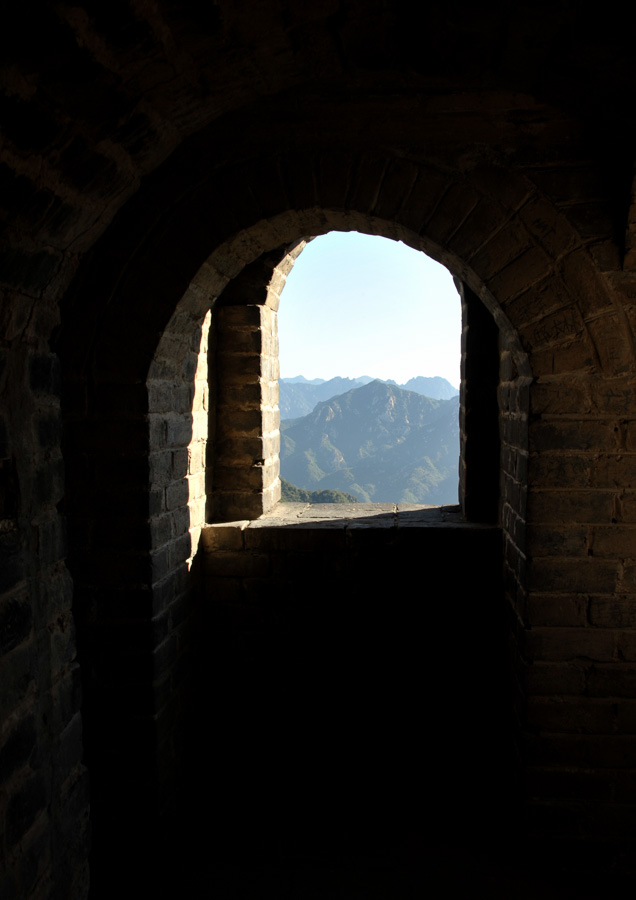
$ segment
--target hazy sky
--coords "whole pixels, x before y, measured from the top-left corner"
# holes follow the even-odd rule
[[[308,378],[354,377],[366,375],[403,383],[417,375],[442,375],[457,388],[459,384],[461,317],[460,301],[449,271],[425,255],[401,243],[379,237],[355,233],[332,232],[309,243],[295,263],[281,296],[279,315],[281,377],[304,376]]]

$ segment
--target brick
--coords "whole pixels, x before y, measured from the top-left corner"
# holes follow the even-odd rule
[[[169,557],[169,566],[172,570],[186,561],[191,556],[192,550],[192,538],[190,533],[186,533],[181,535],[168,545]]]
[[[524,519],[505,502],[502,511],[502,528],[508,535],[512,542],[518,547],[525,546],[526,540],[526,524]]]
[[[188,485],[188,499],[189,505],[205,496],[205,487],[206,479],[204,471],[200,471],[186,477],[186,481]]]
[[[587,598],[578,594],[567,595],[546,593],[542,594],[530,592],[528,596],[527,606],[528,614],[528,623],[533,626],[584,627],[587,623],[587,609],[588,603]]]
[[[170,484],[166,489],[166,509],[170,511],[182,506],[186,506],[189,498],[189,492],[188,481],[184,479]]]
[[[539,737],[527,736],[526,741],[527,755],[531,765],[549,766],[558,765],[574,767],[609,769],[636,768],[636,737],[613,735],[562,735],[557,736],[543,735]]]
[[[518,294],[525,286],[534,284],[542,280],[551,269],[551,261],[544,251],[536,247],[530,247],[506,266],[496,270],[496,274],[487,280],[488,288],[505,308],[506,301]],[[520,335],[523,329],[519,329]]]
[[[187,452],[187,474],[192,475],[198,473],[205,469],[206,459],[206,447],[204,442],[201,442],[190,445]]]
[[[213,519],[220,521],[235,521],[241,519],[255,519],[264,513],[264,495],[260,493],[220,490],[214,492],[213,501]]]
[[[617,651],[620,659],[627,662],[636,661],[636,630],[632,631],[619,631],[617,634]]]
[[[529,353],[530,366],[536,377],[552,375],[575,374],[587,374],[595,372],[597,368],[597,359],[594,349],[587,340],[575,340],[566,344],[562,344],[556,348],[536,349],[525,345],[524,349]]]
[[[261,305],[253,304],[239,304],[241,305],[223,306],[217,310],[217,327],[219,332],[226,331],[230,332],[237,331],[256,331],[262,327],[263,321],[267,314]]]
[[[594,592],[613,593],[618,582],[619,574],[618,563],[612,560],[606,560],[587,557],[571,559],[559,558],[538,557],[533,560],[529,570],[531,590],[557,592],[555,591],[575,592],[596,591]]]
[[[502,441],[512,445],[514,447],[523,448],[526,444],[526,440],[528,425],[527,419],[523,417],[509,415],[500,417],[500,434]]]
[[[585,378],[552,380],[533,384],[530,391],[530,415],[551,414],[571,414],[581,416],[581,414],[595,411],[592,401],[589,379]]]
[[[206,572],[218,577],[264,577],[270,572],[270,562],[269,557],[263,554],[258,554],[241,551],[216,550],[212,553],[206,554],[205,561]]]
[[[597,488],[615,488],[619,485],[627,489],[636,487],[636,472],[632,473],[632,454],[619,453],[571,452],[550,454],[534,455],[530,458],[529,479],[538,487],[558,487],[566,484],[572,488],[592,487]]]
[[[587,250],[581,249],[575,249],[561,260],[560,265],[563,280],[576,297],[577,306],[584,316],[598,313],[599,308],[610,307],[611,303],[608,293],[597,273]]]
[[[636,493],[626,490],[621,490],[617,495],[615,505],[615,518],[617,522],[626,524],[631,523],[636,523]]]
[[[527,510],[528,520],[533,523],[562,523],[573,524],[577,523],[604,524],[611,524],[615,511],[614,501],[616,496],[613,492],[600,490],[578,490],[574,491],[558,490],[533,490],[528,492],[528,505]]]
[[[604,595],[597,596],[592,594],[589,599],[589,620],[591,625],[598,627],[617,628],[636,627],[636,594],[615,594],[608,597]]]
[[[550,661],[586,660],[602,662],[606,662],[616,659],[616,636],[614,632],[606,629],[545,627],[534,627],[527,633],[526,644],[527,655],[532,659]]]
[[[631,697],[636,696],[636,665],[624,663],[618,661],[613,664],[594,664],[589,671],[587,681],[590,696],[600,696]]]
[[[148,408],[150,414],[163,414],[173,412],[173,381],[167,381],[151,380],[148,385]]]
[[[190,500],[188,507],[190,515],[190,530],[192,534],[194,527],[199,529],[198,535],[200,534],[200,528],[206,523],[206,516],[207,498],[204,494],[199,500]],[[175,533],[181,533],[184,529],[180,529]],[[193,547],[194,545],[194,535],[193,537]],[[198,544],[198,537],[197,538],[197,546]]]
[[[621,592],[633,592],[636,588],[636,561],[625,561],[624,563],[621,577],[618,582],[617,589]]]
[[[172,518],[170,513],[162,516],[154,517],[150,523],[151,541],[150,549],[152,550],[160,548],[171,539],[173,535],[172,528]]]
[[[216,491],[243,492],[250,492],[262,490],[266,467],[250,464],[246,464],[242,466],[231,466],[219,465],[214,467],[214,483]]]
[[[507,473],[503,473],[501,480],[501,492],[502,500],[514,510],[520,512],[522,508],[522,504],[525,499],[525,486],[515,479],[510,477]]]
[[[595,557],[616,558],[624,559],[636,556],[636,525],[629,525],[615,524],[604,527],[600,526],[591,527],[591,539],[590,544]]]
[[[235,438],[240,435],[245,434],[258,437],[263,429],[265,431],[265,416],[260,407],[253,409],[244,409],[234,410],[231,414],[221,417],[217,427],[217,434],[220,439],[231,438]],[[277,421],[275,427],[279,427]]]
[[[505,227],[501,228],[472,256],[471,265],[479,272],[481,277],[486,280],[502,269],[529,249],[531,245],[531,241],[525,229],[516,222],[512,223],[508,222]]]
[[[617,717],[616,704],[608,700],[577,697],[575,698],[531,698],[528,703],[528,726],[541,732],[595,734],[610,734],[616,731]]]
[[[247,549],[266,551],[288,551],[292,552],[304,550],[315,553],[344,551],[345,545],[345,531],[343,523],[338,523],[335,528],[316,527],[315,525],[299,525],[289,528],[283,528],[249,527],[245,532],[245,544]]]
[[[171,447],[187,447],[193,437],[192,418],[189,410],[186,416],[179,416],[173,415],[166,417],[165,421],[166,429],[165,445]]]
[[[616,426],[615,421],[603,419],[568,419],[556,419],[544,420],[534,423],[530,431],[530,450],[542,452],[555,450],[596,451],[612,451],[617,449]]]
[[[545,556],[566,557],[573,557],[586,556],[589,548],[588,539],[588,533],[589,527],[584,525],[569,527],[565,525],[532,525],[527,528],[527,541],[526,548],[529,555],[534,558]]]
[[[529,201],[520,211],[520,217],[528,230],[539,242],[544,249],[552,256],[560,256],[565,252],[573,247],[577,240],[565,219],[552,204],[542,198],[532,197]]]
[[[261,437],[243,437],[223,440],[218,443],[216,459],[222,464],[233,465],[240,465],[244,462],[251,465],[256,461],[263,461],[277,456],[280,443],[279,433]]]
[[[150,556],[151,564],[151,581],[153,584],[160,581],[166,577],[171,568],[169,561],[169,551],[167,546],[163,546],[157,550],[152,552]]]
[[[634,389],[628,378],[613,378],[611,379],[599,379],[589,380],[588,389],[594,408],[603,415],[609,415],[626,417],[634,406]]]
[[[494,202],[490,197],[481,197],[466,219],[448,241],[447,246],[460,257],[469,258],[475,250],[476,241],[481,239],[482,243],[492,239],[499,230],[504,228],[509,224],[508,214],[499,204]]]
[[[551,662],[535,661],[527,670],[525,675],[526,687],[529,694],[538,696],[545,695],[574,695],[583,694],[586,689],[586,677],[588,665],[570,662]]]
[[[622,321],[617,317],[615,310],[611,310],[601,317],[593,319],[586,324],[591,340],[596,348],[601,369],[606,373],[615,376],[628,375],[632,372],[631,365],[632,355],[630,340],[624,332]]]
[[[550,276],[518,294],[508,304],[508,313],[518,327],[541,319],[545,316],[573,305],[573,298],[569,292],[566,284],[552,274]]]

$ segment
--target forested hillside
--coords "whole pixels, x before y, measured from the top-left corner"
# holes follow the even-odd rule
[[[281,476],[293,484],[307,490],[335,490],[349,493],[366,502],[403,502],[444,505],[457,503],[459,442],[458,399],[436,400],[385,382],[374,381],[318,404],[310,414],[292,421],[283,421],[281,427]]]

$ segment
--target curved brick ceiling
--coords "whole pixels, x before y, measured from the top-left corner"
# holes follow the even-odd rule
[[[214,147],[209,164],[220,165],[237,153],[259,153],[263,146],[355,144],[363,148],[384,142],[408,157],[432,146],[443,159],[449,144],[463,144],[467,159],[476,152],[523,166],[545,163],[582,162],[624,146],[635,76],[616,49],[620,34],[607,39],[602,27],[566,7],[537,12],[529,5],[489,14],[462,3],[416,14],[396,3],[320,3],[216,4],[203,11],[192,3],[133,3],[16,7],[3,33],[3,95],[1,109],[4,165],[21,176],[11,191],[5,191],[3,218],[12,237],[32,241],[38,233],[50,248],[82,250],[89,246],[144,176],[158,166],[185,137],[208,126]],[[621,151],[609,183],[622,168]],[[600,188],[592,186],[592,199],[599,200]],[[610,200],[614,184],[602,185]]]

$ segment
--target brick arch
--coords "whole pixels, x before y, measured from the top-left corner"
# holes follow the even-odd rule
[[[213,456],[215,474],[209,481],[209,521],[253,518],[268,510],[279,499],[278,471],[278,416],[266,426],[261,422],[261,409],[265,407],[264,416],[277,396],[277,337],[276,314],[285,278],[303,246],[292,243],[293,250],[279,261],[284,248],[262,256],[233,280],[220,297],[215,314],[217,348],[223,363],[215,370],[214,381],[221,400],[217,418],[223,427]],[[483,294],[489,298],[489,308],[496,311],[502,346],[502,358],[510,359],[520,379],[530,379],[529,362],[511,325],[492,297],[484,289]],[[486,351],[478,349],[475,335],[480,327],[482,342],[486,339],[487,321],[482,327],[474,309],[482,304],[466,284],[463,293],[465,327],[471,332],[466,340],[474,342],[471,357],[486,359]],[[304,214],[304,224],[315,233],[351,226],[351,217],[333,211]],[[391,237],[396,233],[392,224],[370,216],[356,215],[356,228],[361,232]],[[431,243],[401,229],[400,233],[405,242],[420,250],[424,247],[438,258],[445,255]],[[462,420],[465,424],[466,409],[474,407],[486,387],[477,388],[475,383],[472,400],[462,402]],[[472,518],[483,518],[483,511],[478,513],[477,490],[473,489],[471,505]],[[466,467],[462,463],[460,480],[463,505],[467,494]],[[276,220],[275,239],[286,232],[283,215]],[[488,337],[495,367],[497,363],[497,336]],[[492,511],[486,518],[496,520],[500,517],[497,504]],[[490,491],[498,494],[496,474]],[[247,333],[253,336],[249,349],[245,345]],[[241,365],[247,368],[244,375],[237,374]],[[230,375],[224,370],[224,362],[230,365]],[[484,414],[474,409],[475,418]],[[227,427],[231,418],[236,425]],[[214,269],[212,257],[208,262]],[[496,420],[491,427],[497,430]],[[483,472],[474,482],[483,478]]]
[[[209,257],[199,274],[218,285],[218,273],[226,269],[237,248],[266,246],[266,252],[234,278],[219,296],[217,310],[222,326],[222,339],[229,342],[238,335],[261,335],[271,328],[282,286],[281,269],[289,269],[298,250],[298,224],[313,236],[333,230],[354,230],[400,240],[458,271],[480,290],[478,294],[466,283],[462,292],[465,324],[471,319],[481,338],[487,336],[477,319],[479,296],[497,323],[499,335],[500,372],[489,389],[496,392],[499,379],[499,421],[501,449],[496,445],[502,466],[501,499],[497,498],[491,516],[502,524],[506,545],[506,577],[512,602],[523,616],[526,566],[525,541],[528,440],[529,386],[533,378],[530,363],[513,327],[492,294],[462,262],[427,238],[373,215],[315,208],[280,214],[232,238]],[[264,384],[270,392],[278,389],[272,384],[271,363],[277,368],[277,348],[273,359],[261,353],[261,347],[250,346],[248,353],[243,342],[237,351],[225,345],[222,358],[231,361],[233,356],[245,362],[247,373],[238,380],[234,373],[226,383],[222,367],[216,373],[217,390],[224,394],[218,416],[239,423],[222,434],[222,439],[230,442],[229,450],[215,448],[214,466],[221,469],[219,489],[218,468],[208,483],[209,496],[217,499],[212,515],[221,520],[255,517],[268,510],[278,498],[278,417],[272,427],[263,427],[261,416]],[[461,489],[464,500],[470,491],[465,462],[467,458],[467,408],[465,392],[462,398],[462,456],[460,474]],[[173,334],[179,331],[182,313],[178,311],[165,333],[158,350],[159,358],[174,346]],[[205,289],[196,292],[201,314],[207,306]],[[497,355],[497,335],[489,331],[490,352]],[[480,445],[479,425],[473,430],[473,445]],[[182,300],[190,309],[196,297],[189,293]],[[488,490],[497,495],[497,472]],[[483,481],[483,472],[473,470],[474,482]],[[470,355],[479,355],[478,338]],[[486,390],[484,385],[475,389],[476,396]],[[474,512],[472,517],[479,520],[482,515]],[[461,366],[465,375],[466,355]],[[289,255],[284,248],[295,247]],[[496,421],[489,428],[498,429]],[[492,496],[486,501],[492,507]]]
[[[466,3],[424,6],[414,20],[395,2],[295,3],[242,4],[212,3],[39,4],[6,17],[2,109],[2,347],[1,492],[12,530],[3,533],[10,655],[3,657],[3,696],[6,702],[0,811],[7,862],[0,893],[86,895],[87,799],[82,783],[79,706],[62,510],[64,490],[58,419],[59,370],[48,339],[58,322],[58,301],[74,278],[63,312],[61,347],[72,559],[82,639],[95,641],[85,669],[99,665],[107,677],[94,687],[114,736],[130,729],[117,747],[104,741],[125,786],[128,768],[142,774],[171,757],[146,738],[156,728],[157,746],[168,747],[170,715],[153,717],[177,688],[188,607],[169,576],[149,590],[167,544],[153,545],[148,522],[161,498],[153,491],[149,408],[164,427],[147,385],[149,367],[178,301],[209,252],[243,229],[287,209],[356,210],[398,223],[454,252],[474,290],[489,289],[518,331],[532,367],[527,535],[529,567],[518,615],[533,628],[526,636],[532,740],[528,743],[532,785],[563,847],[595,835],[602,838],[574,862],[620,863],[634,869],[634,852],[620,843],[636,834],[632,796],[634,756],[634,455],[634,296],[633,111],[636,86],[628,36],[612,15],[593,18],[576,4],[513,4],[491,11]],[[175,340],[178,398],[187,419],[196,354],[188,341]],[[196,173],[176,147],[207,127],[209,153],[199,151]],[[242,184],[214,173],[240,170],[236,160],[277,153],[282,146],[291,152],[244,165]],[[458,231],[432,235],[438,208]],[[531,251],[514,247],[517,228],[534,236]],[[484,245],[461,248],[466,222]],[[200,312],[183,320],[184,334],[197,335]],[[200,205],[187,198],[194,183],[203,186]],[[621,272],[622,234],[628,224],[627,252]],[[176,539],[180,554],[186,550],[182,522]],[[81,256],[93,256],[75,278]],[[151,868],[137,863],[143,881]]]
[[[120,716],[138,723],[151,716],[161,733],[137,744],[140,758],[170,759],[174,753],[183,666],[188,654],[193,582],[185,564],[192,552],[187,494],[187,449],[192,437],[192,396],[200,330],[207,311],[265,259],[260,284],[263,289],[290,246],[304,236],[353,229],[404,241],[448,266],[488,306],[506,340],[508,376],[503,388],[508,448],[502,461],[511,499],[501,517],[506,537],[506,583],[516,621],[527,622],[528,588],[536,568],[526,568],[527,413],[575,407],[582,395],[592,405],[605,371],[618,378],[629,360],[627,333],[606,288],[576,234],[526,179],[484,167],[462,174],[375,155],[318,154],[309,160],[275,158],[257,168],[239,166],[219,179],[212,173],[176,201],[147,221],[148,196],[135,200],[81,273],[65,307],[60,351],[65,365],[71,564],[76,583],[79,629],[92,644],[95,678],[87,693],[108,698]],[[568,493],[567,475],[552,498],[538,474],[533,483],[534,497],[557,508]],[[530,449],[550,445],[555,427],[539,420],[530,430]],[[114,746],[113,776],[125,791],[129,750]],[[100,725],[87,697],[88,742],[99,742]],[[132,628],[147,636],[146,649],[127,652],[125,643]],[[599,352],[598,329],[609,329],[617,346],[614,354]],[[156,405],[162,382],[171,386],[166,406]],[[105,573],[98,585],[91,581],[90,568]],[[101,496],[104,500],[98,515],[90,509]],[[229,210],[228,217],[209,215],[218,208]],[[145,690],[129,691],[139,677]],[[134,250],[120,261],[132,237]],[[87,372],[89,390],[78,393]],[[118,566],[108,568],[114,552],[118,554]],[[555,564],[550,556],[537,571]],[[126,456],[111,457],[125,445]]]
[[[384,236],[406,241],[444,264],[481,296],[492,312],[502,311],[501,328],[507,319],[518,333],[525,351],[542,355],[576,342],[583,346],[577,363],[590,371],[610,371],[612,366],[624,369],[632,353],[633,340],[626,318],[576,230],[527,178],[499,168],[480,165],[464,174],[382,155],[317,153],[299,169],[298,158],[274,157],[264,162],[224,170],[221,180],[209,175],[193,189],[181,184],[178,203],[169,205],[162,196],[167,187],[157,177],[154,219],[147,221],[148,196],[136,198],[113,232],[119,239],[108,236],[90,269],[95,277],[79,291],[74,287],[66,304],[67,316],[93,319],[82,328],[116,328],[117,316],[126,313],[136,377],[142,377],[154,341],[163,332],[174,310],[175,297],[184,297],[187,285],[207,257],[210,297],[262,251],[313,232],[376,228],[363,222],[376,219]],[[598,347],[599,318],[616,336],[612,359],[603,356]],[[82,304],[76,304],[86,290],[107,303]],[[280,215],[286,209],[295,210],[295,227],[284,225]],[[137,245],[122,274],[122,250],[128,258],[130,244]],[[230,211],[222,217],[210,215],[211,208]],[[218,249],[209,257],[210,246]]]

